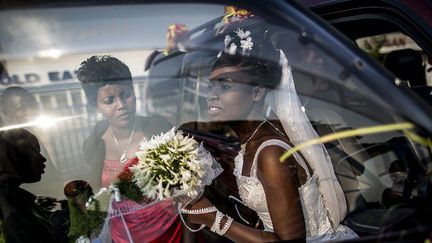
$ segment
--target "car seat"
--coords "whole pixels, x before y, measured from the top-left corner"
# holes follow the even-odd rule
[[[357,176],[361,175],[364,171],[363,162],[367,160],[369,157],[364,149],[358,142],[356,138],[345,138],[343,139],[338,139],[331,143],[326,144],[326,146],[332,159],[333,165],[337,176],[345,194],[347,201],[348,212],[352,212],[360,210],[365,207],[365,203],[358,186]],[[325,135],[349,129],[349,127],[341,117],[334,111],[323,109],[313,109],[308,112],[309,118],[320,135]]]
[[[418,51],[411,49],[405,49],[401,50],[396,50],[391,52],[386,55],[384,62],[384,66],[389,70],[397,77],[402,80],[409,81],[410,87],[421,86],[426,85],[425,68],[423,61],[422,54]]]
[[[412,214],[412,209],[396,208],[385,209],[380,207],[375,202],[367,202],[365,198],[367,196],[365,190],[371,190],[374,192],[378,189],[383,187],[379,179],[365,167],[367,162],[379,162],[368,151],[372,148],[362,146],[356,137],[351,138],[344,138],[325,144],[332,159],[334,169],[346,197],[348,211],[343,223],[360,235],[373,235],[378,234],[395,224],[403,221]],[[309,118],[317,131],[321,135],[332,134],[336,132],[346,130],[350,128],[339,114],[331,110],[323,108],[319,109],[313,109],[308,112]],[[363,188],[364,184],[373,186],[369,188]]]
[[[418,51],[411,49],[404,49],[402,50],[398,50],[388,53],[386,57],[383,65],[397,77],[399,78],[402,83],[407,83],[411,90],[415,92],[419,96],[431,105],[432,105],[432,87],[426,85],[426,73],[425,71],[426,67],[423,63],[423,59],[422,54]]]

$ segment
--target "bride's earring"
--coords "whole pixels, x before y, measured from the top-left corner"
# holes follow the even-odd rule
[[[262,101],[264,99],[266,92],[267,94],[267,89],[263,86],[258,86],[254,88],[253,93],[253,100],[259,102],[257,101]]]

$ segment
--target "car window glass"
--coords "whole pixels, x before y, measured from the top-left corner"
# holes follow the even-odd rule
[[[91,239],[100,234],[113,236],[116,228],[108,225],[109,221],[119,226],[118,239],[130,233],[138,238],[148,233],[156,238],[160,236],[150,230],[149,222],[141,232],[130,226],[133,222],[122,223],[118,217],[144,210],[133,201],[149,203],[141,194],[116,183],[124,177],[125,165],[136,162],[136,154],[151,137],[170,131],[172,127],[192,136],[207,149],[224,170],[206,189],[204,195],[222,211],[246,226],[268,231],[271,225],[289,225],[288,219],[273,221],[268,213],[278,205],[289,207],[289,202],[276,200],[265,179],[268,167],[257,162],[259,144],[269,140],[281,141],[288,146],[276,151],[282,156],[289,149],[320,138],[334,137],[322,145],[309,146],[334,172],[335,185],[340,185],[342,202],[347,208],[338,222],[353,230],[358,236],[374,236],[414,226],[417,221],[427,220],[421,206],[425,201],[425,175],[430,162],[429,148],[424,143],[422,130],[364,81],[364,76],[350,65],[351,60],[340,59],[339,50],[322,48],[331,44],[327,38],[318,34],[306,42],[300,30],[303,25],[295,18],[279,26],[266,17],[244,12],[227,13],[227,6],[206,4],[122,4],[105,6],[59,7],[3,11],[0,16],[1,112],[1,132],[8,131],[18,127],[27,129],[38,138],[42,155],[46,158],[44,173],[39,181],[21,186],[39,197],[39,204],[52,212],[62,212],[60,219],[71,223],[64,229],[57,229],[62,233],[73,230],[69,237],[76,241],[82,234]],[[392,39],[404,39],[406,44],[412,43],[408,37],[398,32],[384,36],[372,36],[356,40],[359,46],[384,62],[394,51]],[[299,150],[294,161],[306,161],[304,165],[293,163],[298,170],[298,184],[309,180],[306,170],[313,175],[321,165],[310,157],[308,150]],[[254,207],[238,178],[255,177],[263,186],[251,192],[257,193],[254,199],[262,208]],[[301,138],[294,137],[286,131],[297,121],[295,117],[303,118],[297,128],[310,128],[308,137],[291,130]],[[205,228],[203,235],[185,236],[197,240],[219,241],[225,239]],[[176,212],[156,216],[160,225],[170,225],[177,216]],[[127,204],[109,204],[119,190]],[[422,66],[427,63],[421,49],[413,43],[412,49],[421,56]],[[77,223],[81,216],[86,217],[88,229],[81,229]],[[429,86],[430,75],[424,72],[424,85]],[[96,198],[97,206],[88,206],[89,199]],[[289,109],[281,120],[279,109]],[[179,235],[177,231],[165,230],[165,234]],[[376,40],[383,43],[381,48],[374,47]],[[291,88],[280,84],[284,79]],[[239,167],[239,153],[243,164]],[[262,199],[268,196],[268,205]]]

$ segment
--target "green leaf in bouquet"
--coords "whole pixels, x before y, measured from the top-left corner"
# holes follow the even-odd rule
[[[99,206],[99,202],[95,201],[94,204],[94,210],[88,210],[78,205],[72,200],[68,200],[69,207],[70,213],[70,230],[68,235],[71,241],[75,242],[80,236],[86,236],[90,238],[97,235],[100,231],[104,223],[105,218],[107,214],[106,212],[101,212]]]
[[[121,194],[127,198],[138,203],[141,203],[146,200],[145,199],[140,190],[133,182],[129,181],[120,180],[120,181],[116,183],[116,185],[120,191]]]

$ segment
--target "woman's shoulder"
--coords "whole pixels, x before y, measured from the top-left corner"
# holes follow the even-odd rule
[[[108,121],[104,119],[105,120],[98,121],[94,126],[92,130],[92,131],[88,137],[89,138],[95,137],[96,138],[100,138],[105,133],[109,126],[109,122]]]
[[[86,138],[84,141],[85,148],[87,146],[94,146],[101,138],[108,128],[109,126],[109,124],[107,120],[102,120],[97,122],[90,133]]]
[[[254,150],[258,151],[259,149],[263,149],[266,147],[270,146],[274,146],[281,147],[285,149],[293,147],[293,144],[285,134],[279,133],[279,132],[269,128],[270,129],[263,129],[262,133],[257,134],[252,147],[256,147],[255,148]]]
[[[291,156],[284,161],[284,163],[280,163],[280,157],[286,152],[290,149],[296,146],[285,136],[271,135],[261,137],[259,143],[256,148],[256,152],[254,160],[255,162],[265,160],[267,163],[257,163],[263,166],[276,166],[277,169],[282,165],[287,165],[290,167],[294,167],[298,164],[305,170],[300,172],[301,181],[304,181],[306,170],[311,171],[311,169],[305,161],[304,157],[300,151]]]
[[[259,137],[253,144],[250,149],[255,152],[254,159],[253,161],[257,161],[260,158],[266,158],[266,160],[273,160],[278,162],[281,155],[294,146],[286,137],[276,134],[264,134]]]
[[[83,141],[82,148],[84,159],[88,164],[96,164],[102,161],[104,157],[105,151],[105,144],[102,139],[103,134],[105,133],[109,126],[108,121],[103,120],[96,123],[88,137]]]

